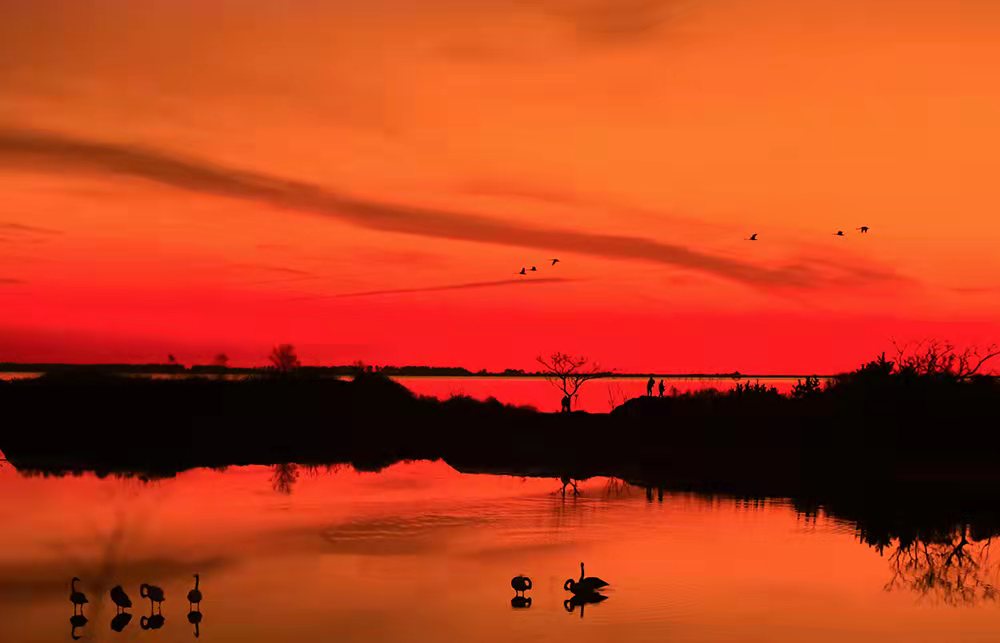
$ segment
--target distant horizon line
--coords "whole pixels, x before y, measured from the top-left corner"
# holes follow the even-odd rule
[[[87,363],[37,362],[0,362],[0,373],[44,373],[72,370],[104,370],[128,373],[160,374],[183,373],[211,373],[226,372],[236,374],[264,373],[274,369],[270,366],[227,366],[215,364],[194,364],[188,365],[157,362],[109,362]],[[484,369],[476,370],[458,366],[407,365],[400,366],[362,364],[364,372],[406,377],[548,377],[544,371],[509,368],[500,371]],[[744,373],[740,371],[671,373],[654,371],[627,371],[619,372],[611,370],[598,373],[603,378],[632,378],[649,377],[669,379],[786,379],[812,377],[827,379],[833,378],[837,374],[803,373]],[[353,374],[359,371],[359,365],[330,364],[326,365],[303,365],[298,368],[307,371],[326,371],[335,374]]]

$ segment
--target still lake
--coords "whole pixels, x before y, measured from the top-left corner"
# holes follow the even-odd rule
[[[350,468],[252,467],[189,471],[163,480],[24,476],[4,462],[0,472],[0,641],[27,643],[71,640],[69,580],[78,575],[90,602],[84,609],[88,622],[74,634],[91,641],[188,641],[194,638],[185,596],[199,572],[203,594],[199,640],[236,642],[515,641],[842,642],[995,641],[1000,633],[1000,606],[985,592],[956,603],[954,595],[921,586],[919,572],[901,568],[892,543],[881,552],[859,541],[857,525],[820,512],[803,513],[783,499],[755,501],[667,492],[660,498],[612,480],[594,479],[582,482],[580,498],[561,496],[557,479],[461,474],[442,462],[399,463],[378,473],[359,473]],[[606,601],[581,608],[566,603],[565,579],[578,576],[582,560],[588,573],[610,581]],[[165,589],[163,629],[144,632],[139,617],[150,614],[150,603],[139,599],[139,584],[146,582]],[[109,627],[116,612],[107,591],[121,583],[134,601],[133,618],[120,634]],[[535,581],[530,609],[513,609],[510,578],[525,573]],[[976,572],[962,583],[995,583],[996,569],[978,542]]]

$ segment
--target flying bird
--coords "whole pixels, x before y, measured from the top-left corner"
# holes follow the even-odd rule
[[[551,265],[553,266],[560,262],[561,261],[557,258],[553,258],[552,260],[551,258]]]
[[[518,274],[522,275],[526,275],[526,270],[523,266]]]
[[[744,240],[754,241],[757,241],[758,239],[758,233],[754,233],[749,237]]]
[[[867,234],[869,230],[869,226],[862,226],[856,229],[862,233],[863,234]]]

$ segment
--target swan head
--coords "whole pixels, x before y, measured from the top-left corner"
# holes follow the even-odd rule
[[[72,582],[79,582],[81,578],[73,576],[71,583]]]

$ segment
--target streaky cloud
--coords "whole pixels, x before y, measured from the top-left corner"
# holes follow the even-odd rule
[[[321,215],[369,229],[427,237],[485,243],[622,260],[642,261],[697,271],[756,287],[816,288],[836,283],[846,275],[860,282],[885,279],[869,270],[856,270],[850,266],[832,267],[806,261],[775,267],[765,267],[643,237],[592,233],[558,228],[527,225],[476,214],[391,204],[356,198],[314,184],[173,155],[143,147],[82,139],[48,132],[0,129],[0,163],[27,170],[95,173],[128,176],[194,192],[256,201],[280,208]]]
[[[459,283],[425,287],[377,290],[297,298],[301,299],[333,299],[369,297],[387,295],[421,293],[494,288],[512,286],[522,286],[577,282],[579,279],[557,278],[541,278],[535,279],[528,278],[524,279],[510,279],[491,281]]]

